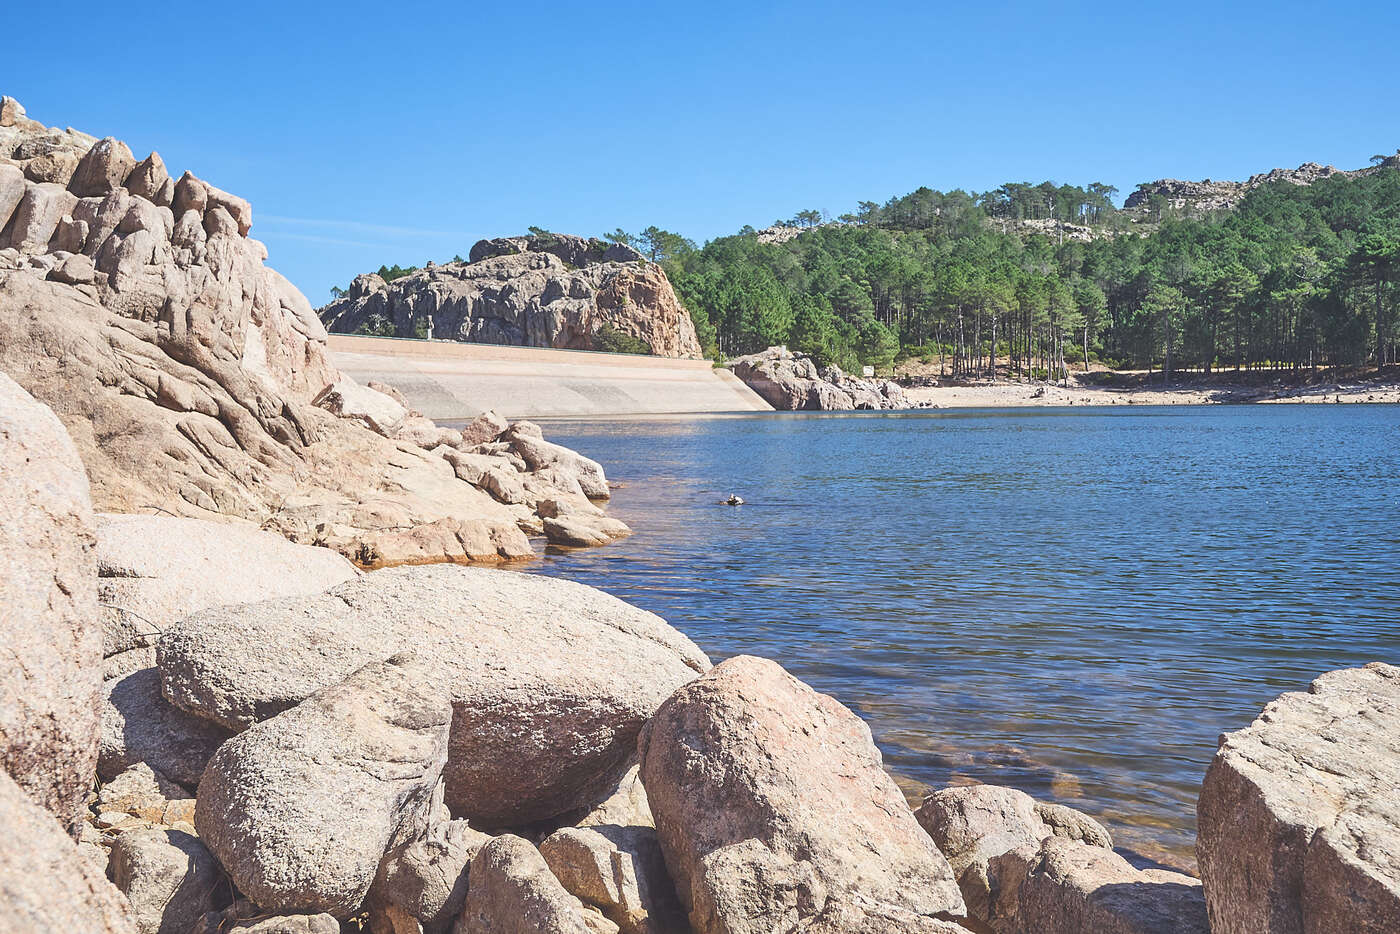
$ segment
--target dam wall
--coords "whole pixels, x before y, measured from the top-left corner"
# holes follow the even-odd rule
[[[328,343],[335,366],[361,383],[377,380],[401,390],[411,406],[436,420],[467,419],[491,408],[507,418],[712,413],[771,410],[770,406],[728,370],[717,369],[708,361],[542,348],[330,334]]]

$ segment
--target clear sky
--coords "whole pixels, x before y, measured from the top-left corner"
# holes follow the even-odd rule
[[[186,169],[253,202],[254,235],[267,243],[271,262],[319,304],[361,270],[450,259],[484,237],[522,233],[530,225],[585,235],[657,224],[701,241],[811,208],[841,214],[863,199],[881,201],[919,186],[988,190],[1006,181],[1109,182],[1126,194],[1139,182],[1164,177],[1231,179],[1311,160],[1353,168],[1400,146],[1400,97],[1393,72],[1400,46],[1400,5],[1391,0],[1157,2],[914,2],[509,3],[80,3],[47,6],[11,30],[0,63],[0,92],[19,98],[34,119],[125,139],[139,157],[156,148],[175,173]]]

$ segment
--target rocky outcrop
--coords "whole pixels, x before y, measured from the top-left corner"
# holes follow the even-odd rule
[[[238,889],[265,909],[278,912],[329,913],[344,920],[358,911],[386,853],[421,836],[427,829],[433,794],[445,760],[451,709],[428,671],[409,658],[397,656],[386,662],[370,662],[341,682],[320,690],[295,708],[256,725],[224,744],[207,767],[197,798],[196,824],[200,837],[221,862]]]
[[[88,482],[72,440],[53,413],[0,372],[0,564],[0,614],[4,620],[4,647],[0,654],[0,769],[14,778],[27,793],[69,827],[75,822],[93,778],[97,754],[101,676],[101,634],[97,616],[94,524]]]
[[[103,875],[101,870],[85,860],[54,816],[37,805],[4,771],[0,769],[0,929],[9,932],[61,932],[75,934],[137,934],[125,898]]]
[[[1156,199],[1163,199],[1167,207],[1175,210],[1202,213],[1233,210],[1253,190],[1263,185],[1279,182],[1305,186],[1335,176],[1350,177],[1369,174],[1381,169],[1400,166],[1400,151],[1371,167],[1352,171],[1340,170],[1332,166],[1309,162],[1292,169],[1275,168],[1267,172],[1253,175],[1243,182],[1232,181],[1163,179],[1139,185],[1125,200],[1124,209],[1148,209]]]
[[[186,172],[176,180],[155,152],[138,161],[120,141],[47,128],[17,113],[0,131],[0,369],[52,409],[69,429],[90,479],[94,504],[102,511],[241,519],[301,543],[329,546],[367,567],[433,560],[496,562],[533,554],[526,534],[543,532],[527,504],[507,504],[458,475],[436,447],[452,434],[424,431],[420,420],[407,438],[378,417],[382,396],[345,379],[327,358],[325,329],[304,296],[265,263],[267,249],[249,236],[254,216],[248,203]],[[599,283],[636,306],[653,272],[626,265],[637,284]],[[376,406],[359,405],[366,393]]]
[[[948,863],[914,819],[894,781],[885,772],[867,726],[841,704],[794,679],[772,661],[738,655],[677,691],[648,723],[639,741],[640,770],[665,858],[696,934],[816,928],[918,931],[937,913],[962,913],[964,905]]]
[[[454,816],[498,828],[543,819],[602,799],[626,769],[640,727],[672,691],[710,666],[692,642],[658,617],[584,585],[532,575],[439,565],[378,571],[322,594],[212,610],[191,616],[165,635],[157,649],[166,697],[184,709],[236,729],[286,710],[365,664],[404,651],[416,652],[432,681],[451,696],[454,711],[446,778],[446,799]]]
[[[1017,789],[991,785],[976,785],[944,789],[926,796],[915,817],[949,861],[963,895],[969,916],[988,921],[992,914],[992,892],[988,873],[991,860],[1014,849],[1037,846],[1045,837],[1061,836],[1110,850],[1113,844],[1107,831],[1093,819],[1069,808],[1039,802]]]
[[[1370,934],[1400,929],[1400,808],[1395,797],[1400,786],[1400,668],[1376,662],[1363,668],[1334,671],[1314,680],[1308,692],[1287,693],[1268,705],[1250,727],[1224,736],[1204,782],[1198,805],[1197,853],[1212,929],[1217,934],[1320,934],[1334,930]]]
[[[190,930],[190,934],[341,934],[341,923],[328,913],[268,915],[246,899],[238,899],[228,908],[220,912],[209,912]]]
[[[97,523],[98,594],[104,625],[104,657],[153,644],[159,634],[193,612],[206,608],[323,591],[359,574],[346,558],[330,550],[291,543],[281,536],[242,525],[179,517],[139,515],[98,515]]]
[[[1178,873],[1157,869],[1138,870],[1112,850],[1053,835],[1036,846],[1021,847],[991,859],[992,901],[986,921],[995,934],[1180,934],[1209,934],[1212,928],[1207,921],[1200,880]]]
[[[670,357],[700,358],[701,351],[691,317],[678,300],[663,270],[628,246],[564,235],[547,235],[481,241],[472,248],[468,262],[432,265],[389,283],[373,273],[357,277],[346,294],[319,310],[320,319],[333,332],[388,334],[401,337],[425,336],[482,343],[590,350],[606,349],[607,332],[641,341],[652,354]]]
[[[834,365],[822,369],[807,355],[794,353],[783,347],[771,347],[764,351],[735,359],[726,364],[743,381],[773,407],[780,410],[872,410],[909,408],[912,404],[898,384],[888,380],[851,377]]]

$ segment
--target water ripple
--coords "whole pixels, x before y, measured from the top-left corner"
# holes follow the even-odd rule
[[[740,653],[769,655],[815,686],[836,696],[868,720],[892,770],[931,785],[977,780],[1007,783],[1100,814],[1126,844],[1190,862],[1196,793],[1220,731],[1244,727],[1270,698],[1332,668],[1400,658],[1394,596],[1400,581],[1400,406],[1275,406],[1107,410],[1019,410],[828,416],[779,414],[729,418],[549,422],[547,435],[604,462],[610,477],[623,482],[611,509],[637,532],[614,546],[548,558],[533,569],[598,586],[663,615],[717,659]],[[732,492],[748,502],[737,509],[716,504]]]

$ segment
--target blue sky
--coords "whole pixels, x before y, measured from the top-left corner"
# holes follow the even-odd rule
[[[463,256],[479,238],[520,233],[529,225],[586,235],[655,224],[701,241],[813,207],[839,215],[863,199],[882,201],[920,186],[986,190],[1006,181],[1109,182],[1127,193],[1139,182],[1166,176],[1232,178],[1312,160],[1350,168],[1400,146],[1400,99],[1392,75],[1400,40],[1400,5],[1379,0],[1333,2],[897,3],[610,3],[160,4],[65,3],[37,15],[42,24],[8,44],[0,65],[0,92],[19,98],[34,119],[125,139],[139,157],[156,148],[175,172],[186,169],[254,203],[254,235],[267,243],[272,263],[319,304],[360,270]]]

